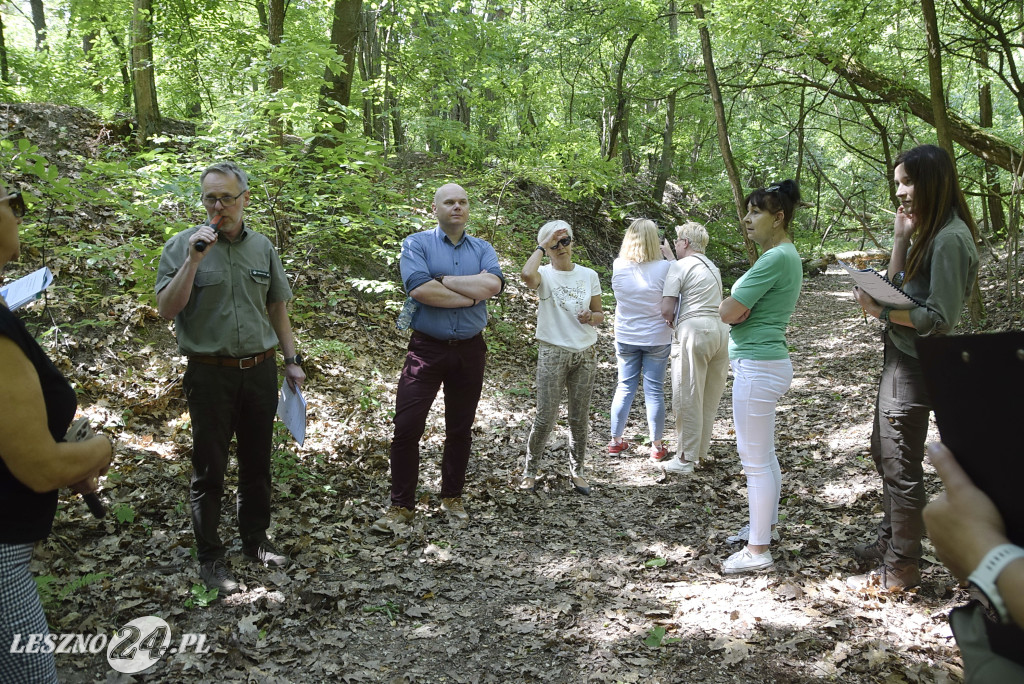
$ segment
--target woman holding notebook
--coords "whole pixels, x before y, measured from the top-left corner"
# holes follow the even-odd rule
[[[853,294],[865,312],[884,322],[884,363],[877,396],[870,447],[876,469],[882,479],[883,516],[874,541],[855,548],[854,553],[861,560],[877,566],[868,573],[849,578],[849,584],[857,588],[872,586],[896,591],[920,584],[921,541],[924,531],[922,511],[927,501],[924,485],[922,461],[930,411],[915,347],[916,337],[949,333],[957,324],[978,274],[978,257],[975,245],[977,229],[957,180],[952,160],[943,148],[925,144],[899,154],[893,174],[899,204],[894,223],[894,242],[887,277],[923,306],[897,310],[883,306],[857,286]]]

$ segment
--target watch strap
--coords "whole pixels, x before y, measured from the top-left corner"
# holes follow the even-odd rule
[[[542,255],[546,256],[546,250],[543,246],[538,244],[535,251],[539,249],[542,253]]]
[[[891,306],[884,306],[881,311],[879,315],[879,320],[887,324],[891,323],[890,322],[890,314],[893,309]]]
[[[998,615],[1001,622],[1005,624],[1010,622],[1010,617],[1005,604],[996,584],[999,576],[1008,564],[1024,557],[1024,548],[1011,544],[1002,544],[991,549],[985,556],[969,577],[968,581],[979,589],[987,597],[992,608]]]

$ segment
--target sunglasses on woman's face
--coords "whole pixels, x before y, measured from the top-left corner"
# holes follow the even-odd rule
[[[569,247],[572,243],[572,238],[566,236],[560,240],[556,243],[555,248],[564,247]]]
[[[20,218],[24,216],[26,212],[26,206],[21,192],[14,192],[4,197],[0,197],[0,201],[8,201],[10,207],[14,216]]]

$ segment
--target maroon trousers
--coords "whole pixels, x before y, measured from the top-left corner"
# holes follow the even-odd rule
[[[392,505],[413,509],[415,505],[420,461],[419,442],[424,432],[427,416],[439,389],[444,386],[446,434],[441,465],[442,477],[440,496],[446,498],[462,496],[471,445],[471,430],[482,388],[487,347],[481,335],[457,342],[445,342],[414,332],[409,342],[408,351],[398,386],[394,421],[395,429],[390,452]]]

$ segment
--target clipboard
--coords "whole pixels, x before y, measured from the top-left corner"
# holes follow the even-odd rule
[[[1002,515],[1011,541],[1024,546],[1024,497],[1021,493],[1021,484],[1024,480],[1024,444],[1021,427],[1024,416],[1024,330],[1000,333],[963,336],[918,337],[916,343],[925,383],[942,440],[974,483],[991,498]]]
[[[902,290],[894,285],[886,276],[871,268],[857,269],[845,262],[838,260],[839,265],[851,275],[856,285],[884,306],[888,306],[894,309],[905,310],[925,306],[923,303],[908,295]]]

